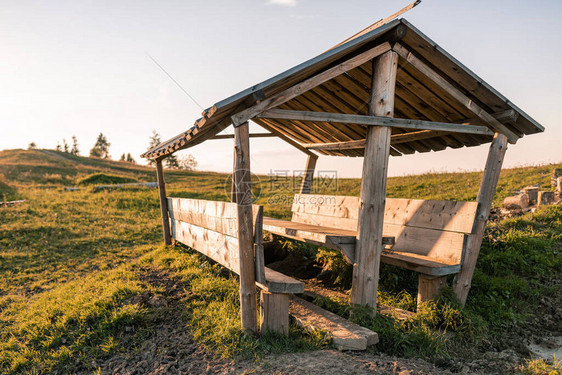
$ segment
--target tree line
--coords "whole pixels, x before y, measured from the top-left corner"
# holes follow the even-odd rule
[[[172,155],[165,159],[164,163],[167,168],[174,169],[194,170],[198,164],[193,155],[190,154],[179,157]],[[109,152],[111,144],[103,133],[100,132],[93,147],[90,149],[89,154],[90,157],[105,159],[111,159]],[[72,146],[67,143],[66,139],[62,139],[62,143],[57,141],[56,151],[67,153],[74,155],[79,155],[80,152],[78,142],[76,136],[72,135]],[[149,138],[149,143],[148,150],[158,146],[161,142],[160,134],[154,130],[152,135]],[[130,153],[123,153],[120,158],[119,161],[137,164],[136,162]],[[38,148],[35,142],[31,142],[27,148],[31,150]],[[154,165],[155,161],[150,159],[148,161],[148,165]]]

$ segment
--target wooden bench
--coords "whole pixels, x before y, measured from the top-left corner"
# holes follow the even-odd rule
[[[168,209],[170,221],[171,235],[173,239],[196,250],[236,273],[240,274],[237,208],[237,204],[233,203],[181,198],[167,198]],[[261,290],[260,308],[261,332],[265,332],[270,330],[288,334],[289,294],[305,292],[303,283],[264,266],[263,247],[263,206],[252,205],[253,217],[256,284]]]
[[[436,296],[440,288],[445,284],[447,275],[458,273],[462,266],[464,252],[469,236],[474,233],[477,206],[477,202],[464,202],[386,198],[383,241],[386,246],[381,256],[381,262],[419,272],[418,302],[426,301]],[[264,218],[264,229],[272,233],[342,251],[347,260],[353,264],[360,202],[358,197],[296,194],[294,198],[292,209],[292,218],[290,222],[274,219]]]

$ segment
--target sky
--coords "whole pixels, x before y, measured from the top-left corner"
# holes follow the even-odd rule
[[[378,0],[364,1],[301,0],[175,1],[161,0],[107,1],[81,0],[55,1],[0,0],[0,149],[26,148],[31,141],[41,148],[52,148],[75,135],[82,155],[87,155],[100,131],[109,139],[111,156],[117,160],[122,153],[131,153],[140,164],[145,162],[138,156],[146,150],[153,130],[168,139],[191,127],[204,108],[315,56],[367,26],[407,5],[413,0],[387,1]],[[547,129],[544,133],[525,137],[509,147],[504,164],[508,167],[562,162],[562,48],[562,0],[519,1],[515,0],[423,0],[421,4],[403,16]],[[489,146],[483,146],[389,158],[389,176],[430,172],[482,170]],[[251,166],[254,173],[266,174],[272,171],[303,169],[306,158],[304,154],[279,139],[264,138],[251,141]],[[177,153],[194,154],[201,170],[228,172],[232,166],[232,140],[216,140]],[[336,170],[339,177],[361,177],[362,159],[320,156],[317,170]],[[199,104],[194,103],[151,59],[151,55]],[[251,130],[261,131],[256,124]]]

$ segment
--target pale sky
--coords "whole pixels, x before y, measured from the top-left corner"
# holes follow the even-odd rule
[[[140,162],[139,155],[146,150],[153,128],[166,140],[189,128],[202,112],[147,56],[153,56],[204,108],[315,56],[367,26],[407,5],[413,0],[387,1],[266,0],[208,1],[104,1],[84,0],[50,1],[0,0],[0,149],[25,148],[32,140],[41,148],[55,148],[57,141],[77,135],[82,155],[87,155],[99,132],[103,132],[111,143],[110,153],[115,158],[128,151]],[[414,25],[545,127],[545,133],[525,137],[507,151],[505,167],[562,161],[562,51],[562,0],[517,1],[513,0],[424,0],[419,6],[404,15]],[[399,175],[433,171],[481,170],[489,147],[485,146],[390,158],[389,175]],[[305,155],[280,140],[268,138],[251,140],[252,172],[265,174],[272,170],[304,168]],[[201,170],[230,171],[232,164],[232,140],[210,141],[182,152],[194,154]],[[341,177],[360,177],[362,158],[321,157],[317,169],[337,170]]]

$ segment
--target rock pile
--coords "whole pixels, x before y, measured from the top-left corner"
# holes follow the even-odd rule
[[[554,204],[558,204],[562,202],[562,169],[555,169],[552,174],[552,181],[554,181],[555,191],[540,191],[540,184],[528,186],[520,190],[517,195],[511,196],[504,199],[503,205],[502,214],[508,214],[513,211],[534,212],[538,206]]]

